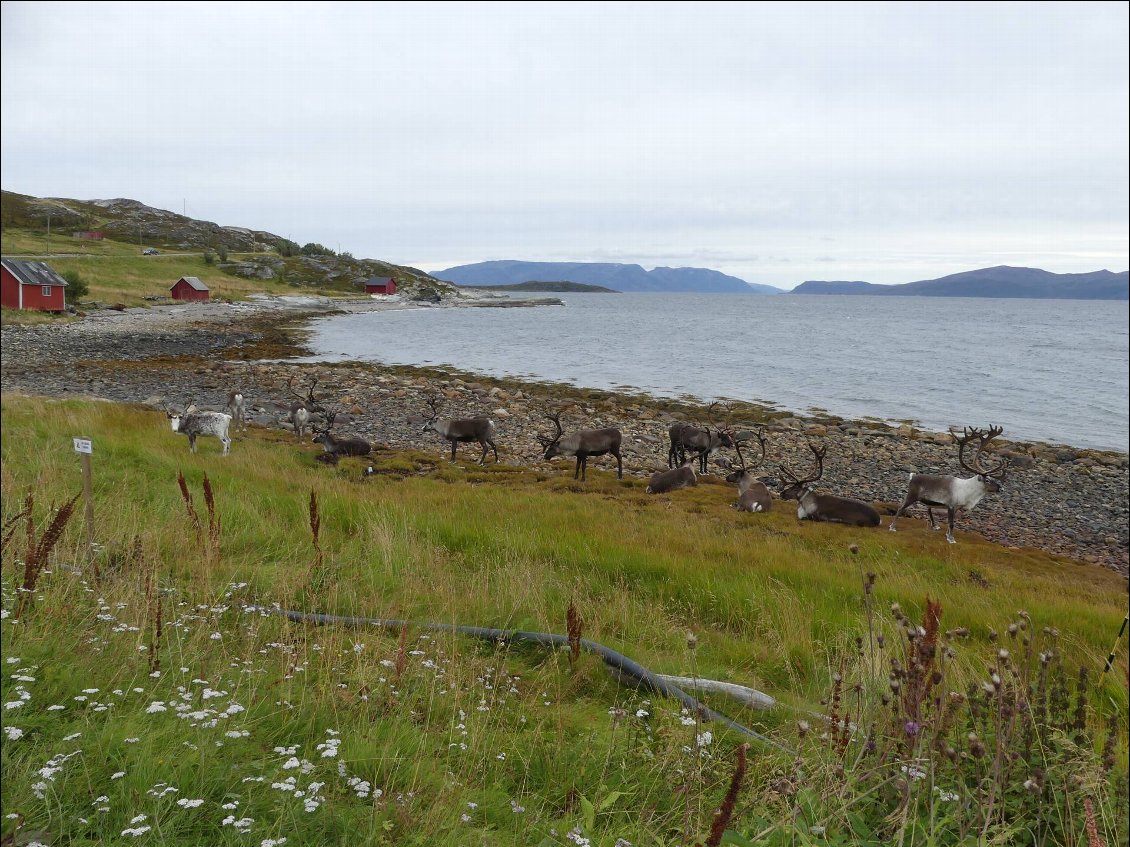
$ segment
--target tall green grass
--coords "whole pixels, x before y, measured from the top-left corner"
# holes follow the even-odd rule
[[[594,843],[676,844],[704,838],[730,778],[737,735],[706,726],[671,703],[618,687],[594,660],[514,645],[507,650],[455,636],[411,631],[403,650],[397,633],[300,626],[254,609],[269,607],[564,633],[570,603],[582,617],[583,637],[606,644],[660,673],[730,680],[762,689],[782,702],[774,712],[753,713],[711,696],[708,705],[791,746],[798,722],[825,711],[833,674],[850,669],[865,695],[883,691],[887,667],[865,660],[855,641],[872,627],[894,646],[901,629],[883,610],[897,602],[912,621],[922,620],[927,595],[941,604],[943,629],[969,628],[970,636],[947,666],[947,684],[962,690],[983,680],[1018,609],[1038,627],[1056,627],[1065,664],[1100,669],[1126,608],[1125,583],[1112,572],[963,538],[954,546],[914,521],[898,534],[798,522],[787,506],[756,516],[730,510],[731,488],[708,483],[663,499],[646,496],[641,485],[598,471],[583,485],[544,470],[447,465],[436,455],[378,454],[370,477],[355,463],[321,467],[308,448],[254,428],[224,458],[216,441],[203,438],[195,456],[160,414],[112,404],[4,397],[1,476],[5,521],[18,511],[29,488],[40,505],[68,501],[80,487],[71,435],[93,438],[98,584],[84,559],[82,522],[74,517],[22,621],[4,620],[4,702],[28,698],[2,715],[24,735],[3,741],[4,806],[24,815],[25,828],[47,830],[71,840],[131,841],[136,827],[153,843],[247,843],[286,836],[289,843],[558,844],[571,832]],[[732,837],[814,839],[770,786],[791,768],[791,758],[755,747]],[[1121,769],[1125,771],[1125,674],[1106,675],[1087,715],[1096,739],[1108,717],[1117,721]],[[21,551],[18,536],[4,553],[4,610],[15,609]],[[222,526],[217,557],[208,548],[202,488],[206,473]],[[149,581],[162,590],[161,676],[150,677],[156,613]],[[176,482],[182,471],[205,525],[205,545],[198,542]],[[823,792],[804,818],[847,827]],[[310,491],[317,493],[320,563],[310,534]],[[52,756],[77,750],[48,781],[38,773]],[[221,718],[202,689],[228,692],[214,701],[244,708]],[[339,737],[340,755],[324,758],[315,746]],[[255,818],[248,837],[233,831],[241,817]],[[311,781],[326,783],[306,799],[293,796]],[[361,799],[350,779],[378,788]],[[868,572],[876,574],[873,595],[862,589]]]

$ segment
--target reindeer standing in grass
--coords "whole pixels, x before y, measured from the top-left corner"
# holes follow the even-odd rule
[[[233,417],[225,413],[201,411],[194,404],[190,404],[183,412],[167,410],[167,415],[173,432],[183,434],[188,437],[191,452],[196,453],[196,439],[201,435],[216,436],[223,444],[223,455],[228,455],[231,443],[228,432]]]
[[[231,416],[236,432],[246,429],[247,423],[247,404],[244,393],[238,391],[232,391],[228,393],[225,408],[225,412]]]
[[[557,456],[576,456],[576,466],[574,480],[580,477],[581,481],[585,481],[588,457],[612,454],[617,459],[617,477],[622,480],[623,464],[621,454],[622,432],[615,428],[606,428],[594,430],[583,430],[564,436],[560,421],[560,413],[552,413],[545,416],[555,424],[556,432],[552,437],[537,436],[544,449],[544,459],[549,460]]]
[[[733,434],[716,424],[712,433],[709,423],[704,430],[684,422],[677,422],[669,428],[670,445],[668,455],[668,467],[675,468],[685,464],[688,451],[695,454],[699,464],[699,473],[706,474],[709,454],[720,447],[730,448],[734,446]],[[713,410],[719,403],[710,403],[707,413],[713,424]]]
[[[293,389],[294,376],[287,381],[287,390],[298,399],[291,404],[287,415],[282,419],[282,423],[291,424],[297,438],[304,438],[307,432],[307,428],[316,414],[324,414],[325,410],[316,398],[314,390],[318,382],[316,377],[307,390],[307,395],[304,397]]]
[[[932,530],[941,529],[935,520],[932,508],[938,507],[947,509],[948,527],[946,539],[949,543],[957,543],[953,535],[955,514],[960,509],[971,511],[986,494],[999,492],[1002,487],[1003,476],[1008,463],[1006,459],[991,467],[985,467],[982,463],[982,454],[990,442],[1002,434],[1004,428],[991,425],[987,432],[966,426],[962,436],[950,430],[959,447],[959,464],[975,476],[963,478],[948,475],[910,474],[907,495],[889,525],[890,531],[896,531],[896,521],[909,507],[917,503],[925,503]],[[971,465],[966,463],[964,456],[965,447],[972,439],[977,439],[979,444]]]
[[[432,431],[451,442],[451,462],[455,461],[458,443],[476,442],[482,447],[482,454],[478,463],[484,466],[489,447],[494,452],[495,464],[499,462],[497,448],[494,441],[495,433],[494,421],[486,417],[478,417],[467,419],[440,419],[438,413],[438,400],[434,398],[426,401],[432,412],[424,424],[423,433]]]

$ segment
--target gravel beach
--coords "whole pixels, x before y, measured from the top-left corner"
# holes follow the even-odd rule
[[[625,476],[644,479],[666,464],[669,425],[676,420],[704,421],[705,410],[672,400],[423,369],[352,363],[327,365],[285,361],[302,353],[302,320],[336,312],[494,305],[541,305],[553,300],[514,302],[481,297],[457,304],[365,299],[344,301],[315,297],[262,298],[245,303],[204,303],[96,312],[70,323],[2,327],[1,390],[49,396],[93,397],[154,407],[195,402],[206,408],[221,408],[228,390],[239,389],[251,400],[255,425],[280,427],[281,405],[289,405],[288,379],[303,387],[317,379],[317,396],[341,409],[335,431],[355,433],[394,449],[416,448],[439,454],[448,448],[434,433],[422,434],[420,423],[428,398],[441,396],[444,416],[490,415],[496,421],[501,460],[508,463],[545,466],[536,436],[553,431],[544,410],[560,408],[566,429],[617,426],[623,431]],[[958,517],[957,527],[1006,546],[1036,548],[1078,563],[1099,564],[1127,575],[1130,560],[1129,463],[1126,455],[1051,444],[1003,441],[996,450],[1011,461],[1004,491],[986,498],[971,514]],[[739,426],[765,420],[771,448],[766,481],[777,479],[779,461],[797,470],[810,467],[807,439],[828,445],[822,484],[826,490],[875,502],[884,513],[900,503],[910,472],[962,474],[951,436],[879,423],[796,417],[742,406],[732,422]],[[477,445],[460,447],[461,459],[477,458]],[[554,464],[559,473],[572,473],[572,461]],[[615,467],[604,458],[590,461],[592,467]],[[924,509],[915,506],[910,516],[924,518]]]

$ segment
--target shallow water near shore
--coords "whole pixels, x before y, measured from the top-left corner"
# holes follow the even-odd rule
[[[1126,452],[1130,443],[1128,353],[1130,322],[1124,303],[956,298],[714,295],[561,294],[566,306],[523,309],[421,309],[340,315],[313,321],[307,345],[318,361],[367,360],[388,364],[449,366],[490,375],[561,382],[602,389],[632,388],[660,396],[754,401],[801,413],[821,410],[845,417],[911,422],[928,429],[1000,423],[1007,437]]]

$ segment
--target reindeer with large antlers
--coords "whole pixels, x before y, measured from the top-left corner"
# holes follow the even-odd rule
[[[802,479],[785,466],[781,464],[781,472],[792,481],[779,495],[784,499],[793,499],[798,501],[797,517],[801,520],[826,521],[858,526],[877,526],[881,523],[879,514],[870,504],[857,500],[816,492],[813,484],[823,476],[823,460],[827,450],[826,445],[818,448],[809,442],[809,447],[816,459],[816,468],[814,473]]]
[[[739,511],[766,512],[770,510],[772,505],[772,495],[767,487],[753,471],[763,465],[767,455],[766,444],[763,427],[751,435],[759,442],[761,454],[757,462],[748,467],[741,451],[742,444],[747,443],[748,439],[734,438],[734,445],[741,467],[727,476],[725,481],[738,484],[738,500],[734,505]]]
[[[713,433],[709,424],[703,430],[684,422],[679,422],[672,425],[669,429],[670,446],[668,456],[668,466],[672,468],[680,467],[686,463],[686,455],[688,451],[696,454],[699,462],[699,472],[706,474],[709,454],[719,447],[733,448],[734,444],[733,433],[715,424]],[[713,424],[713,410],[719,403],[710,403],[708,414]]]
[[[340,438],[333,435],[332,431],[337,411],[328,412],[324,428],[316,426],[312,427],[314,434],[313,443],[322,443],[324,454],[328,454],[328,459],[331,463],[335,463],[342,457],[352,456],[357,457],[367,456],[372,451],[372,446],[369,441],[358,436],[351,436]]]
[[[478,442],[482,449],[482,454],[478,463],[485,466],[488,449],[493,450],[496,465],[499,461],[497,449],[494,440],[495,434],[495,423],[488,417],[478,417],[467,419],[440,419],[438,413],[438,400],[433,398],[426,401],[432,413],[424,424],[423,433],[433,431],[451,442],[451,462],[455,461],[458,444],[462,442]]]
[[[324,408],[315,397],[314,390],[318,382],[316,377],[307,390],[307,395],[304,397],[293,389],[294,375],[287,381],[287,390],[298,399],[290,405],[288,414],[282,419],[282,423],[287,423],[291,425],[297,437],[301,438],[305,437],[307,428],[314,415],[326,412]]]
[[[1004,472],[1008,464],[1006,459],[991,467],[985,467],[982,462],[982,455],[989,443],[1003,433],[1003,427],[991,426],[987,432],[966,426],[961,436],[950,430],[959,447],[959,462],[963,468],[975,476],[964,478],[947,475],[910,474],[907,495],[888,526],[891,531],[896,531],[896,521],[909,507],[917,503],[925,504],[932,529],[940,529],[934,517],[932,507],[947,508],[948,528],[946,538],[949,543],[957,543],[953,535],[955,513],[959,508],[970,512],[987,493],[995,493],[1001,491]],[[967,464],[964,455],[965,446],[975,438],[979,443],[971,465]]]
[[[576,456],[576,466],[574,479],[580,478],[584,482],[588,457],[612,454],[617,459],[617,477],[622,480],[623,465],[620,450],[622,439],[621,430],[614,428],[607,428],[592,430],[581,430],[564,437],[560,421],[560,413],[545,415],[556,425],[556,434],[550,438],[538,436],[539,441],[545,449],[544,458],[549,460],[557,456]]]

